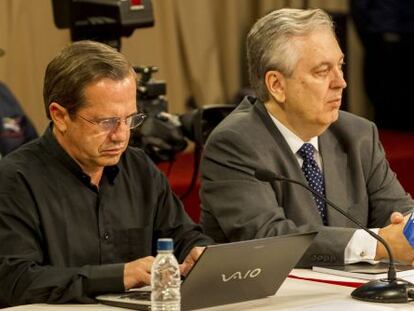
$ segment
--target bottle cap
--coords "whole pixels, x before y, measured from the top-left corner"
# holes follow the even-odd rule
[[[160,251],[172,251],[173,249],[173,240],[170,238],[159,238],[157,242],[157,250]]]

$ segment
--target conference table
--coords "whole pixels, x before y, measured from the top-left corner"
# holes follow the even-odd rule
[[[403,304],[386,304],[362,302],[351,298],[350,294],[354,288],[352,287],[328,283],[324,281],[332,282],[336,280],[338,284],[349,284],[355,279],[336,277],[306,270],[298,269],[293,269],[290,275],[296,278],[288,277],[284,282],[275,295],[270,297],[238,303],[206,308],[197,310],[212,311],[225,311],[236,310],[241,311],[245,310],[270,311],[274,310],[295,311],[303,310],[308,311],[375,311],[408,310],[414,310],[414,302]],[[62,305],[42,304],[30,304],[2,309],[2,311],[56,311],[95,311],[99,310],[106,311],[119,311],[127,309],[97,304],[66,304]]]

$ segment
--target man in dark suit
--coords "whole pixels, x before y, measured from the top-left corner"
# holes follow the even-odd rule
[[[247,37],[247,51],[250,79],[258,99],[248,96],[212,133],[206,146],[202,163],[202,186],[201,190],[202,210],[201,221],[205,231],[219,242],[243,240],[314,230],[321,232],[299,263],[300,266],[339,264],[386,259],[387,255],[382,245],[378,244],[372,237],[298,185],[278,182],[272,184],[257,180],[254,175],[257,168],[262,168],[308,184],[322,195],[335,202],[361,222],[381,235],[390,244],[397,260],[413,263],[414,253],[402,234],[402,229],[406,221],[403,214],[408,213],[414,206],[412,199],[404,190],[389,166],[379,139],[376,126],[372,122],[340,110],[342,92],[346,85],[342,70],[344,56],[337,42],[331,18],[321,10],[282,9],[270,13],[255,23]]]

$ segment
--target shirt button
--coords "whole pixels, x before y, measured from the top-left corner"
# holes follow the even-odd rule
[[[104,240],[109,240],[110,238],[110,234],[107,232],[105,232],[103,236]]]
[[[360,253],[360,257],[365,257],[366,254],[365,251],[361,251]]]

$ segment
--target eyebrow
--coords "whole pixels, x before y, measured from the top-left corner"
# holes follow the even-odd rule
[[[319,67],[326,66],[330,67],[333,64],[330,62],[324,61],[320,63],[313,67],[312,70],[318,69]],[[345,57],[343,54],[342,56],[339,60],[340,63],[343,63],[344,61],[344,57]]]
[[[123,117],[99,117],[95,119],[97,120],[101,120],[116,119],[120,119]],[[126,116],[125,118],[127,118],[140,113],[141,112],[133,112],[135,113],[131,113],[131,114]]]
[[[137,111],[127,116],[127,118],[137,114],[139,114],[141,113]]]

